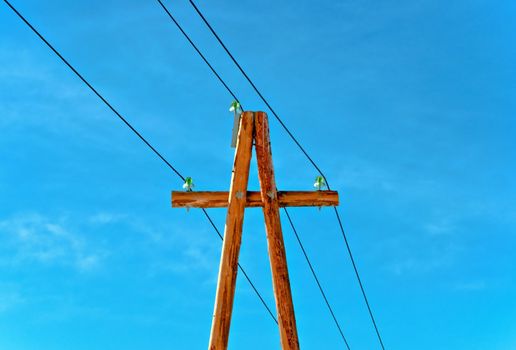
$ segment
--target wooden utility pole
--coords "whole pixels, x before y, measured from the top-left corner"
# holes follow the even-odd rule
[[[252,156],[253,134],[254,125],[251,113],[247,113],[241,120],[236,147],[232,177],[229,195],[228,209],[219,271],[217,291],[211,332],[209,349],[227,349],[237,273],[237,267],[241,241],[248,180],[249,174],[250,161]]]
[[[268,121],[264,112],[257,112],[255,116],[255,146],[257,158],[259,179],[264,213],[270,263],[272,272],[274,293],[275,297],[280,333],[280,338],[283,349],[299,349],[299,344],[292,298],[283,237],[282,233],[277,192],[272,161],[272,157]]]
[[[241,243],[245,207],[262,207],[264,214],[273,284],[282,350],[299,350],[299,344],[293,303],[280,218],[279,208],[290,206],[335,206],[339,204],[338,193],[334,191],[293,191],[283,192],[277,191],[274,173],[267,115],[263,112],[243,112],[240,121],[230,188],[230,192],[172,192],[172,207],[221,208],[228,207],[215,304],[209,346],[209,350],[227,350],[238,267],[238,259]],[[248,192],[247,189],[253,142],[254,140],[260,185],[260,192]]]

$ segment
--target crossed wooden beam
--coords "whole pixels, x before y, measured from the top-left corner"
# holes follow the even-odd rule
[[[243,112],[241,116],[230,188],[230,192],[172,192],[172,207],[220,208],[228,207],[219,272],[216,297],[209,346],[209,350],[227,350],[238,267],[238,259],[241,242],[245,207],[262,207],[264,214],[270,263],[272,272],[273,284],[282,349],[295,350],[299,349],[299,344],[291,292],[284,244],[281,227],[279,208],[294,206],[335,206],[339,204],[338,192],[332,191],[277,191],[274,174],[267,115],[263,112]],[[255,146],[260,186],[260,192],[247,191],[250,165],[252,154],[253,140]]]

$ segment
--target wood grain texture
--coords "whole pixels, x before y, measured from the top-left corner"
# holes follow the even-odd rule
[[[279,209],[279,204],[275,181],[270,141],[269,130],[267,115],[263,112],[255,112],[255,146],[258,165],[258,169],[266,228],[269,256],[272,272],[274,292],[277,310],[281,345],[283,350],[295,350],[299,349],[299,344],[289,279],[284,243],[282,233]]]
[[[337,191],[278,191],[278,199],[280,207],[298,207],[315,206],[319,207],[326,206],[335,206],[339,205],[339,197]],[[228,207],[229,199],[229,192],[221,191],[210,191],[188,192],[173,191],[171,197],[172,207],[207,208],[221,208]],[[263,203],[261,197],[261,192],[252,191],[248,191],[246,197],[246,207],[263,207]]]
[[[228,209],[219,272],[215,304],[209,344],[209,350],[227,350],[233,303],[237,276],[238,260],[242,236],[242,231],[251,157],[252,155],[253,133],[254,125],[252,112],[244,112],[241,119],[235,155],[229,195]]]

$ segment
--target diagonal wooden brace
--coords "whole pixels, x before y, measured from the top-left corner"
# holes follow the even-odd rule
[[[236,147],[231,185],[229,193],[228,208],[219,272],[215,304],[209,346],[209,350],[223,350],[227,349],[238,268],[238,260],[242,236],[242,232],[248,182],[250,162],[252,154],[253,134],[253,112],[244,112],[241,117],[238,138]]]
[[[272,272],[274,293],[275,297],[279,327],[281,344],[283,350],[299,350],[299,344],[293,303],[286,258],[286,253],[282,233],[279,209],[279,204],[274,173],[267,115],[263,112],[255,112],[255,146],[257,158],[258,169],[266,228],[269,256]]]

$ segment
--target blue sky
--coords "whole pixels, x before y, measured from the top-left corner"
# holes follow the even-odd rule
[[[516,133],[515,2],[478,0],[468,1],[231,1],[211,2],[199,0],[198,4],[272,104],[323,169],[333,187],[341,193],[340,211],[387,349],[516,349],[516,188],[514,184]],[[0,246],[0,349],[204,349],[208,342],[221,242],[198,210],[170,209],[169,192],[183,185],[2,3],[0,7]],[[14,5],[185,175],[194,177],[198,190],[226,190],[229,186],[233,150],[229,147],[232,117],[228,110],[231,98],[154,1],[13,1]],[[307,208],[290,211],[352,349],[379,349],[332,211]],[[301,346],[305,349],[335,349],[344,348],[289,227],[283,224]],[[278,349],[278,330],[246,282],[239,277],[230,340],[230,349]],[[236,92],[247,109],[266,109],[210,35],[187,1],[165,2]],[[283,189],[310,189],[317,174],[276,122],[270,121],[278,188]],[[246,213],[241,260],[269,304],[274,305],[261,210],[249,209]],[[210,210],[219,229],[223,229],[225,210]],[[256,166],[252,166],[250,187],[258,188]]]

